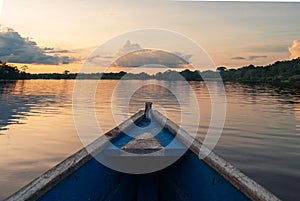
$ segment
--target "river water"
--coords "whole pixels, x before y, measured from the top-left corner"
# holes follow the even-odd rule
[[[225,83],[227,101],[226,110],[226,119],[222,134],[214,150],[218,154],[233,164],[250,177],[284,200],[300,200],[300,92],[264,86],[252,86],[233,83]],[[81,140],[77,134],[73,119],[72,106],[72,97],[75,80],[27,80],[23,81],[0,82],[0,201],[71,154],[83,147]],[[95,97],[95,103],[86,107],[94,107],[99,125],[104,132],[116,126],[114,118],[125,119],[143,107],[146,100],[154,103],[153,107],[165,113],[168,117],[179,124],[183,113],[189,106],[189,100],[194,91],[200,110],[200,123],[198,131],[198,138],[203,139],[210,123],[212,106],[209,92],[203,82],[189,82],[188,87],[185,82],[175,81],[168,81],[100,80]],[[129,109],[124,103],[127,92],[136,87],[145,85],[134,93],[129,100]],[[174,90],[179,92],[188,100],[186,105],[181,105],[172,92]],[[193,126],[194,122],[193,115],[184,119]],[[220,83],[212,83],[217,92],[220,87]],[[120,82],[122,87],[118,90],[114,90]],[[114,107],[114,116],[110,109]],[[82,84],[89,80],[81,80]],[[161,87],[162,83],[168,89]],[[81,115],[85,114],[84,108]]]

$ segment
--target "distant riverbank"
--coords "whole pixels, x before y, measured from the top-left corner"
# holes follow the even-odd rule
[[[143,72],[138,74],[127,73],[123,71],[115,73],[91,73],[87,74],[81,73],[80,74],[74,73],[70,73],[67,69],[62,73],[48,73],[32,74],[26,72],[26,67],[21,67],[21,71],[18,67],[1,62],[0,65],[0,80],[14,80],[37,79],[106,79],[117,80],[122,79],[145,80],[151,79],[164,80],[182,80],[183,78],[188,81],[203,81],[203,77],[212,80],[220,80],[220,75],[223,81],[258,84],[268,84],[281,87],[290,87],[300,89],[300,58],[286,61],[278,61],[273,64],[265,66],[257,66],[251,65],[235,69],[228,69],[225,67],[219,67],[214,71],[192,71],[187,69],[180,72],[169,70],[164,72],[160,72],[153,75],[149,75]]]

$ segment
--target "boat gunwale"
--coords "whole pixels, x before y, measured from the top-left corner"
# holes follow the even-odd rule
[[[206,164],[220,174],[236,188],[239,190],[251,200],[256,201],[279,201],[281,200],[272,193],[240,171],[240,170],[230,163],[221,157],[216,154],[204,145],[202,143],[199,139],[193,137],[186,131],[171,120],[166,117],[157,110],[151,110],[151,116],[157,121],[164,125],[171,133],[175,135],[195,154],[199,157],[199,160],[203,160]]]
[[[92,159],[94,154],[100,153],[108,142],[116,137],[125,129],[131,126],[133,122],[137,122],[143,119],[145,115],[144,110],[140,110],[122,123],[95,140],[86,147],[83,148],[44,173],[4,200],[6,201],[21,200],[19,201],[32,200],[37,200],[46,194],[50,190],[66,178],[77,170],[88,161]],[[260,201],[280,201],[280,199],[256,182],[247,176],[234,166],[213,152],[208,148],[202,144],[200,140],[194,138],[182,128],[156,110],[151,110],[151,117],[160,123],[173,134],[179,137],[179,138],[196,156],[207,156],[202,159],[199,157],[199,160],[203,160],[206,164],[217,172],[222,176],[236,188],[239,190],[251,200]]]
[[[107,142],[113,139],[119,135],[123,130],[129,127],[134,123],[138,122],[144,118],[144,110],[140,110],[129,118],[123,122],[118,126],[109,131],[78,151],[67,158],[41,175],[36,178],[16,192],[11,195],[3,201],[16,201],[14,200],[23,201],[33,201],[37,200],[43,196],[54,187],[66,178],[77,170],[87,162],[92,159],[94,155],[102,151],[105,146]]]

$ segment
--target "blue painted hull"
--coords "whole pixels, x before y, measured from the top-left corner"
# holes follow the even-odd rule
[[[208,166],[194,154],[191,153],[184,156],[174,164],[167,168],[158,172],[147,174],[138,175],[121,173],[110,169],[101,164],[94,159],[92,159],[46,194],[40,200],[44,201],[61,200],[76,200],[80,201],[87,200],[101,200],[130,201],[134,200],[153,201],[160,200],[181,201],[185,200],[196,201],[200,200],[219,201],[250,200],[215,171]]]
[[[237,201],[253,200],[266,201],[275,201],[279,199],[230,164],[213,153],[209,154],[205,159],[199,159],[201,143],[195,140],[187,133],[155,110],[150,112],[155,118],[151,119],[153,127],[149,126],[149,114],[140,111],[124,122],[92,143],[87,148],[90,152],[83,149],[71,156],[30,183],[8,198],[7,201],[23,200],[58,201],[62,200],[79,201],[134,201],[156,201],[160,200],[167,201]],[[108,167],[99,162],[93,156],[104,161],[109,161],[110,164],[121,165],[131,164],[130,169],[136,165],[146,169],[159,160],[178,159],[171,165],[158,171],[145,174],[119,172]],[[157,148],[158,144],[163,151],[163,155],[138,156],[126,155],[119,150],[126,150],[132,153],[146,153]],[[158,134],[150,138],[135,138],[139,136],[150,133],[154,130],[159,130]],[[163,129],[157,129],[158,124],[163,125]],[[125,130],[133,136],[125,135]],[[152,157],[150,161],[148,157]],[[140,139],[145,141],[138,141]]]
[[[188,200],[191,201],[205,200],[214,201],[232,201],[236,200],[243,201],[249,199],[220,175],[201,160],[191,151],[188,150],[186,154],[182,156],[179,160],[170,166],[157,172],[146,174],[131,174],[121,173],[110,169],[93,159],[89,161],[71,175],[65,179],[41,198],[40,201],[61,200],[103,200],[126,201],[138,200],[139,201],[159,201],[157,200],[184,201]],[[156,137],[164,146],[174,140],[174,135],[164,128]],[[122,133],[111,142],[118,148],[123,146],[133,139]],[[106,149],[106,152],[113,151],[109,145]],[[145,122],[142,121],[137,124],[142,127]],[[178,142],[176,147],[185,146]]]

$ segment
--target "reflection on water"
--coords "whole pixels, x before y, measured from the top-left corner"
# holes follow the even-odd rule
[[[0,200],[7,196],[21,187],[72,153],[80,148],[81,144],[76,134],[72,119],[71,103],[71,97],[73,86],[72,82],[62,81],[50,81],[34,80],[32,81],[0,82],[0,128],[1,126],[0,134]]]
[[[299,125],[299,119],[295,119],[295,109],[298,105],[296,100],[299,95],[295,91],[289,90],[281,90],[268,87],[233,84],[226,85],[228,100],[228,110],[226,122],[222,137],[217,147],[216,151],[222,155],[231,162],[235,164],[248,175],[265,186],[277,195],[286,200],[295,200],[299,197],[300,183],[300,176],[299,172],[300,166],[300,156],[299,149],[300,145],[299,130],[296,129],[296,125]],[[288,183],[290,187],[283,187],[282,183]]]
[[[48,87],[46,83],[44,86],[37,86],[33,84],[31,85],[27,83],[25,87],[25,81],[0,81],[0,101],[1,107],[0,126],[0,130],[4,130],[8,129],[7,125],[14,124],[19,124],[24,122],[20,120],[25,120],[28,116],[33,115],[37,115],[40,113],[39,108],[43,108],[47,107],[47,110],[44,110],[43,113],[54,114],[58,112],[60,102],[64,99],[65,95],[64,92],[54,90],[56,91],[49,93],[42,92]],[[38,91],[37,88],[42,89],[42,91]],[[52,106],[55,105],[55,107]]]
[[[300,135],[300,96],[298,99],[297,97],[294,103],[295,105],[295,114],[296,124],[296,128],[298,132],[297,135]]]
[[[21,122],[17,119],[24,118],[25,114],[29,111],[29,107],[25,105],[22,101],[19,101],[21,96],[17,96],[13,95],[14,90],[16,86],[16,82],[14,81],[8,81],[6,82],[0,82],[0,93],[3,93],[0,97],[1,112],[0,121],[0,131],[2,130],[6,130],[9,124],[14,124],[19,123]]]
[[[285,200],[295,200],[300,197],[300,154],[299,150],[300,144],[300,97],[299,92],[279,89],[263,86],[252,86],[237,84],[226,84],[227,100],[227,116],[223,132],[215,151],[235,165],[248,175]],[[80,140],[76,133],[72,115],[72,95],[74,80],[29,80],[28,81],[6,82],[0,82],[0,143],[0,199],[4,198],[43,172],[82,147]],[[170,118],[178,123],[182,119],[179,103],[172,92],[173,89],[179,91],[189,104],[192,91],[182,82],[173,82],[155,81],[133,93],[129,103],[129,115],[127,112],[124,97],[134,86],[140,86],[150,81],[122,81],[123,90],[113,91],[118,84],[118,80],[101,80],[97,91],[95,106],[97,118],[104,132],[116,126],[110,109],[114,106],[116,115],[124,119],[144,107],[144,101],[154,101],[154,107],[162,111]],[[190,82],[192,88],[196,93],[200,109],[200,125],[198,129],[198,138],[203,139],[207,131],[211,116],[211,103],[208,91],[203,82]],[[218,93],[218,83],[214,83],[213,93]],[[188,105],[181,105],[182,112],[187,112]],[[165,84],[169,90],[156,84]],[[192,116],[186,120],[193,124]],[[84,107],[81,111],[84,115],[86,111]],[[282,186],[282,183],[286,183],[290,185]],[[93,107],[94,103],[86,106]],[[112,99],[112,93],[116,94]],[[84,83],[89,81],[80,80]]]

